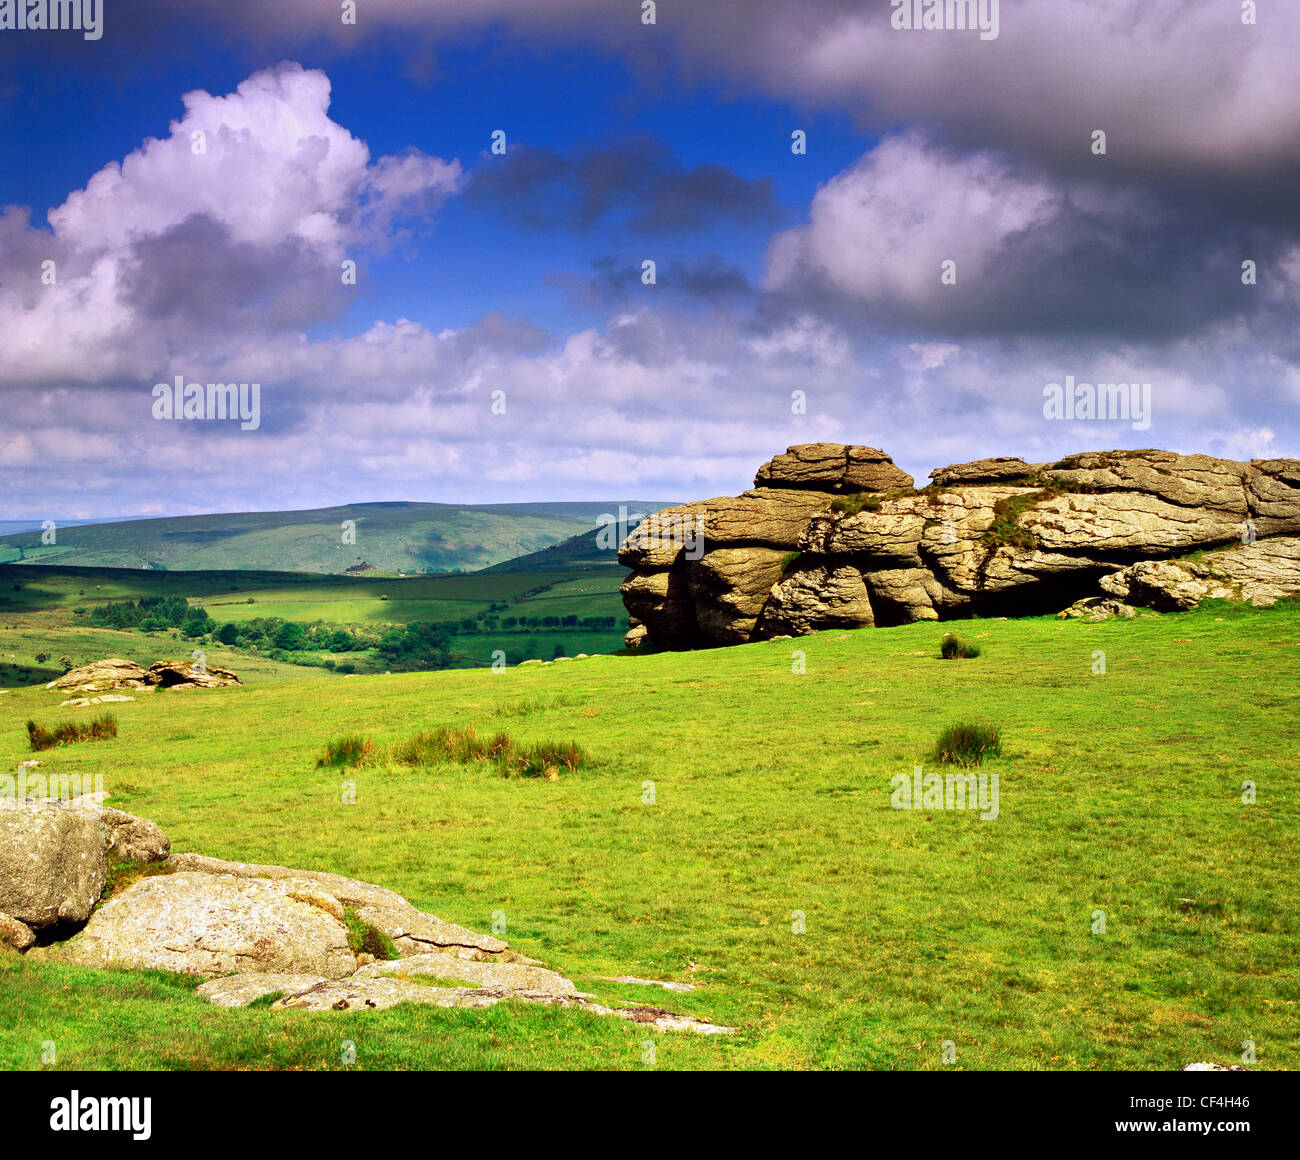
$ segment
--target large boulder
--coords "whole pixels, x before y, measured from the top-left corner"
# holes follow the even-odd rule
[[[1014,479],[1022,479],[1033,475],[1036,469],[1020,457],[997,457],[982,459],[962,464],[952,465],[932,471],[931,479],[934,486],[945,487],[959,484],[1003,482]]]
[[[896,467],[888,454],[876,448],[827,443],[794,445],[759,468],[755,478],[755,488],[807,488],[827,492],[885,491],[898,488],[911,489],[914,483],[913,477]]]
[[[1188,610],[1207,598],[1245,601],[1258,606],[1272,605],[1279,599],[1300,594],[1300,537],[1279,537],[1176,560],[1162,561],[1141,561],[1100,580],[1103,590],[1138,604],[1162,610]]]
[[[49,684],[47,688],[88,693],[95,693],[122,688],[145,689],[150,683],[146,669],[135,662],[119,658],[109,658],[70,670]]]
[[[108,866],[105,837],[99,824],[91,813],[50,804],[27,804],[0,810],[0,910],[35,929],[61,924],[85,921],[103,892]]]
[[[350,947],[340,904],[311,880],[288,878],[277,880],[194,873],[179,873],[142,878],[99,908],[80,932],[50,953],[50,957],[83,966],[165,970],[203,976],[261,972],[314,975],[329,979],[346,977],[356,970],[358,960]]]
[[[168,858],[168,869],[184,873],[207,874],[225,877],[314,884],[317,891],[334,899],[345,908],[353,909],[357,918],[369,929],[391,940],[400,955],[415,955],[438,949],[465,955],[510,955],[508,944],[493,936],[480,934],[462,926],[422,912],[400,895],[383,887],[331,873],[296,869],[273,865],[236,863],[190,853],[179,853]]]
[[[838,564],[823,557],[804,557],[772,587],[770,597],[763,610],[759,635],[768,637],[801,635],[822,629],[868,627],[874,625],[874,614],[861,570],[851,563]]]
[[[109,862],[150,863],[166,860],[170,851],[170,842],[165,833],[154,822],[111,808],[101,807],[91,813],[99,822]]]

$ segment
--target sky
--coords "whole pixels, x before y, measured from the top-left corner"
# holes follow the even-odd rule
[[[641,497],[684,500],[740,492],[761,463],[792,444],[825,440],[881,447],[922,484],[934,467],[999,454],[1046,462],[1080,450],[1157,447],[1244,459],[1300,456],[1300,78],[1300,0],[1000,0],[996,29],[904,28],[887,0],[357,0],[354,24],[334,0],[103,0],[100,33],[7,28],[0,2],[0,519],[87,518],[287,509],[387,500],[477,503]],[[209,414],[159,418],[157,385],[258,383],[256,426]],[[1143,414],[1051,413],[1044,389],[1068,383],[1150,384]]]

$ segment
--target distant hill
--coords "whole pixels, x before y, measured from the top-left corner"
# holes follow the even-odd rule
[[[581,572],[617,566],[618,533],[612,529],[608,531],[598,527],[588,530],[552,546],[485,568],[484,572],[551,572],[559,570]],[[609,548],[601,548],[600,543],[608,540],[614,544]]]
[[[158,518],[57,528],[55,545],[42,545],[40,528],[0,536],[0,563],[179,570],[268,570],[338,574],[365,561],[382,572],[437,572],[478,570],[535,553],[590,529],[604,513],[618,513],[621,504],[631,511],[656,511],[665,505],[643,501],[612,501],[473,505],[458,505],[400,502],[359,504],[301,511],[221,514]],[[345,521],[353,521],[356,542],[345,542]]]

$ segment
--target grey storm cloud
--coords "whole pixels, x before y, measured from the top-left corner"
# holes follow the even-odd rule
[[[106,14],[137,45],[174,43],[178,51],[194,51],[196,19],[233,47],[288,50],[305,43],[331,44],[342,53],[384,36],[431,57],[441,48],[493,30],[539,52],[582,45],[618,55],[631,69],[657,75],[660,84],[690,84],[772,96],[808,107],[841,109],[876,131],[912,123],[956,144],[1018,151],[1058,171],[1081,171],[1093,163],[1087,148],[1090,133],[1104,128],[1114,142],[1107,163],[1115,177],[1207,182],[1267,201],[1281,185],[1295,192],[1300,178],[1300,87],[1291,83],[1300,0],[1261,2],[1256,25],[1244,25],[1236,2],[1191,4],[1178,0],[1000,0],[998,38],[984,41],[977,32],[917,32],[892,29],[886,0],[711,0],[707,3],[659,3],[654,26],[642,25],[636,0],[366,0],[357,26],[341,25],[338,6],[313,0],[283,0],[275,4],[193,0],[179,9],[171,0],[123,0]],[[90,52],[75,39],[49,39],[33,50],[78,52],[88,68],[111,68],[110,54]]]
[[[775,225],[782,216],[769,178],[749,179],[718,163],[687,167],[664,144],[644,136],[610,145],[583,149],[567,156],[550,149],[515,146],[503,157],[487,159],[473,172],[464,194],[471,203],[498,210],[522,224],[541,229],[588,229],[609,216],[619,216],[632,234],[663,234],[693,230],[720,220],[763,226]]]
[[[820,187],[811,204],[807,223],[777,235],[769,251],[766,290],[798,309],[814,308],[849,325],[920,327],[941,334],[1090,334],[1132,339],[1171,337],[1234,318],[1264,317],[1277,311],[1277,297],[1242,282],[1243,261],[1255,262],[1260,282],[1286,285],[1289,275],[1280,265],[1300,241],[1300,222],[1283,227],[1224,216],[1209,200],[1189,193],[1180,200],[1167,199],[1146,188],[1116,190],[1099,181],[1063,180],[1038,166],[987,151],[964,152],[936,144],[914,132],[885,138],[858,162]]]

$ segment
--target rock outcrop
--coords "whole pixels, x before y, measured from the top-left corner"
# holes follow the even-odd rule
[[[84,923],[101,897],[110,867],[119,862],[148,863],[167,858],[171,846],[165,834],[152,822],[99,804],[86,798],[67,803],[55,800],[23,801],[7,800],[0,812],[0,911],[37,930],[60,923]]]
[[[49,684],[46,688],[87,693],[97,693],[120,688],[144,689],[150,684],[147,672],[144,667],[134,662],[120,658],[110,658],[70,670]]]
[[[0,811],[0,950],[92,968],[149,969],[186,973],[206,979],[197,992],[219,1006],[239,1007],[271,995],[276,1009],[369,1011],[407,1003],[474,1009],[510,1000],[574,1008],[670,1030],[726,1034],[734,1029],[642,1004],[603,1007],[562,974],[510,949],[506,942],[423,912],[391,889],[331,873],[226,861],[191,853],[170,854],[168,838],[152,822],[80,799],[14,802]],[[109,866],[116,862],[135,863],[113,896],[102,902]]]
[[[135,662],[119,658],[110,658],[73,669],[46,685],[47,689],[93,694],[115,689],[182,688],[211,688],[242,684],[237,675],[231,671],[210,667],[192,660],[163,660],[155,662],[147,669]],[[82,702],[87,704],[113,700],[127,700],[131,698],[102,697]]]
[[[1188,608],[1209,596],[1266,604],[1300,593],[1300,461],[1277,459],[1242,462],[1155,450],[1080,453],[1046,465],[1012,457],[991,458],[935,469],[931,484],[919,490],[882,450],[856,446],[813,444],[793,447],[760,468],[751,491],[663,510],[638,526],[620,548],[620,561],[632,570],[622,589],[630,623],[627,645],[687,648],[803,634],[821,629],[877,626],[978,615],[1051,614],[1096,596],[1159,609]]]

